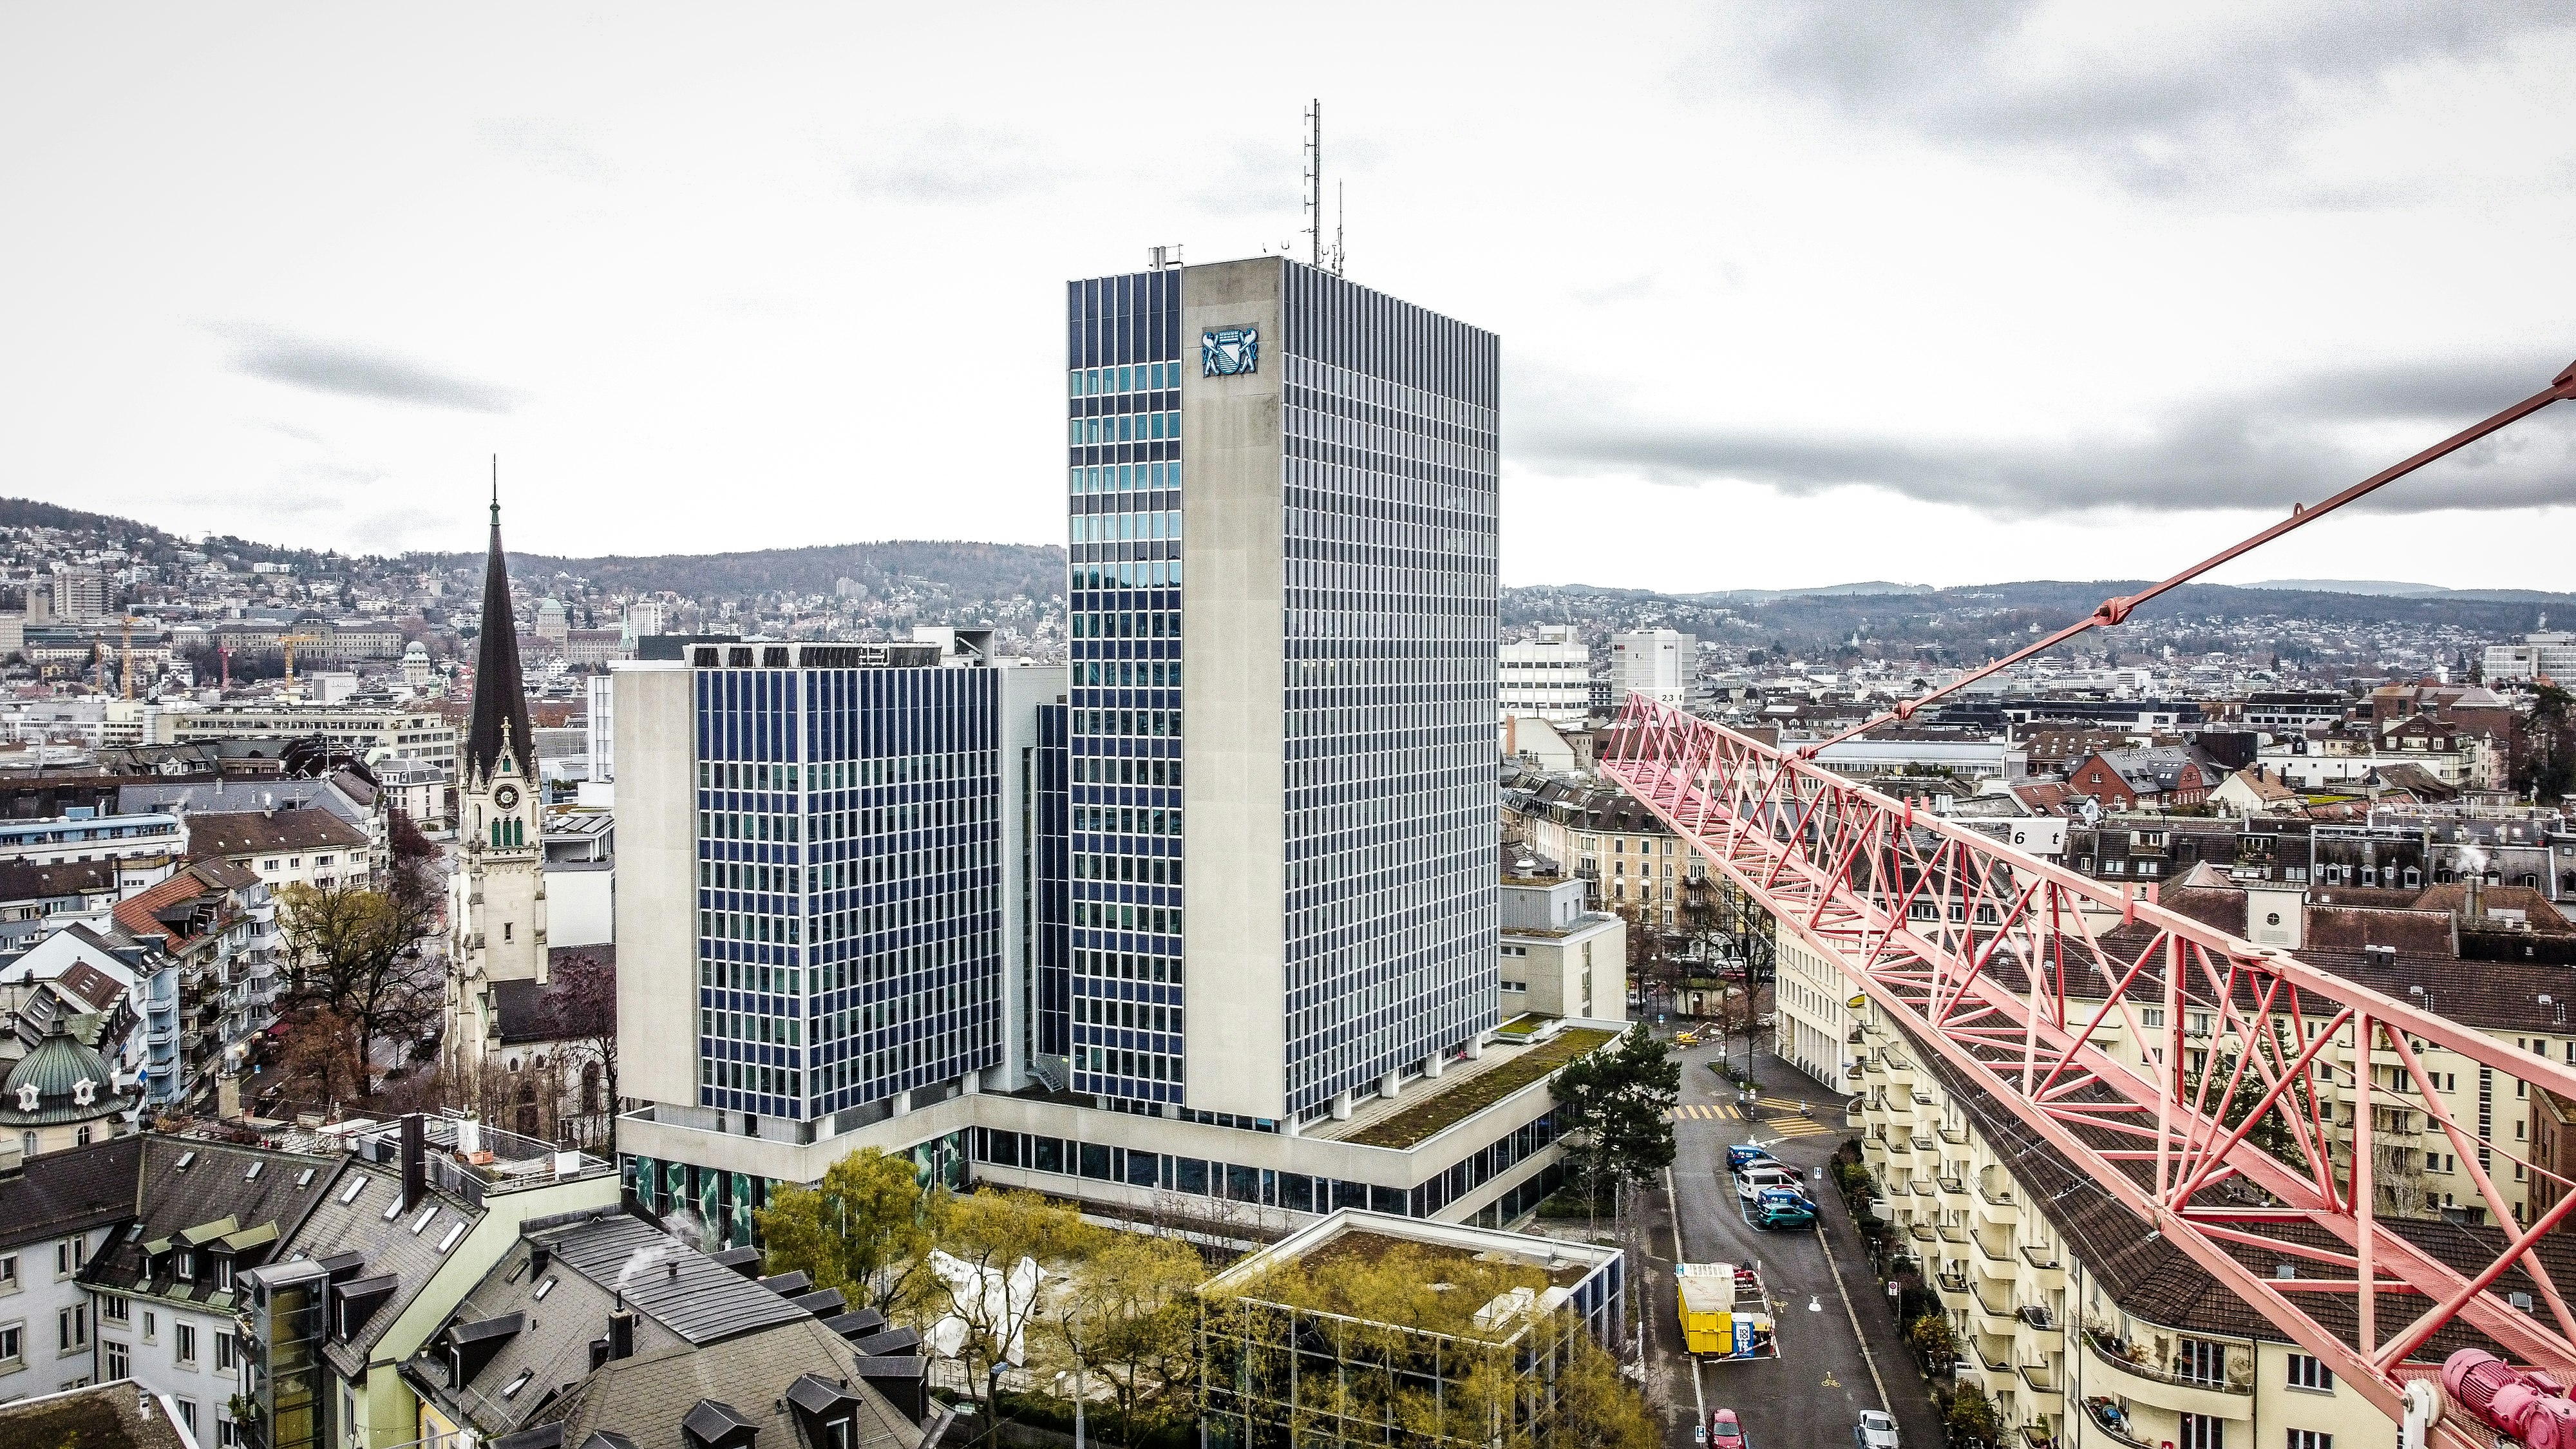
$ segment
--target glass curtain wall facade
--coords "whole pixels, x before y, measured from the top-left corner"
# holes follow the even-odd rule
[[[1073,632],[1068,727],[1070,864],[1067,1023],[1074,1089],[1138,1102],[1178,1104],[1183,1100],[1181,937],[1184,883],[1181,877],[1181,491],[1179,270],[1165,270],[1073,282],[1068,289],[1069,557]]]
[[[1002,1053],[1001,793],[997,678],[989,669],[832,667],[860,648],[763,646],[760,668],[748,647],[698,649],[695,676],[700,1105],[799,1120],[822,1118],[999,1063]]]
[[[1024,998],[1029,1004],[1027,1057],[1052,1057],[1059,1066],[1070,1059],[1070,976],[1068,924],[1069,707],[1058,702],[1038,706],[1037,743],[1025,765],[1031,774],[1022,792],[1027,818],[1023,847],[1032,857],[1024,874],[1031,896],[1021,915],[1030,938],[1024,945],[1024,960],[1029,963],[1030,979],[1024,982]]]
[[[1427,1059],[1496,1024],[1499,887],[1492,857],[1500,819],[1492,766],[1499,638],[1497,336],[1292,261],[1282,266],[1285,564],[1288,1104],[1299,1117],[1320,1116],[1338,1093],[1422,1074]]]

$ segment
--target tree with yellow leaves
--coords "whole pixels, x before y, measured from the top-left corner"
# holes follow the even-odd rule
[[[872,1308],[892,1318],[913,1316],[931,1285],[924,1264],[948,1200],[943,1192],[925,1191],[911,1161],[870,1146],[833,1163],[815,1189],[783,1185],[772,1192],[768,1206],[753,1213],[766,1248],[764,1264],[769,1274],[805,1270],[818,1288],[839,1289],[853,1306]]]

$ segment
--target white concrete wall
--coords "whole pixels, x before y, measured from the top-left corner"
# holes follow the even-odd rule
[[[617,893],[615,937],[619,944],[618,1009],[620,1036],[637,1047],[622,1054],[619,1091],[626,1096],[671,1103],[695,1103],[697,1094],[694,753],[691,672],[685,664],[636,664],[614,673],[618,722],[616,753],[621,796],[618,849],[625,888]]]
[[[612,863],[584,863],[551,864],[545,872],[547,943],[550,947],[614,945],[615,871]]]
[[[1182,336],[1189,343],[1208,330],[1249,324],[1260,329],[1264,358],[1255,374],[1208,378],[1184,366],[1181,396],[1188,471],[1183,496],[1185,867],[1186,1102],[1195,1109],[1275,1119],[1285,1115],[1284,613],[1281,298],[1284,263],[1264,258],[1184,270]]]

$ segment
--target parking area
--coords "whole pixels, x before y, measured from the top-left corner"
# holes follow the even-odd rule
[[[1670,1199],[1656,1202],[1645,1276],[1659,1330],[1649,1388],[1668,1402],[1668,1441],[1678,1449],[1695,1444],[1693,1430],[1710,1409],[1733,1408],[1741,1420],[1750,1449],[1851,1449],[1861,1410],[1885,1406],[1897,1417],[1906,1449],[1935,1449],[1944,1442],[1924,1384],[1898,1342],[1891,1314],[1841,1200],[1822,1179],[1824,1165],[1849,1134],[1842,1124],[1840,1098],[1824,1098],[1811,1080],[1761,1053],[1755,1063],[1760,1098],[1748,1107],[1711,1067],[1714,1047],[1679,1049],[1684,1067]],[[1782,1356],[1771,1360],[1695,1363],[1681,1350],[1671,1265],[1675,1252],[1684,1260],[1758,1263],[1772,1296]],[[1801,1174],[1822,1215],[1815,1231],[1761,1231],[1748,1220],[1724,1164],[1727,1144],[1756,1141]]]

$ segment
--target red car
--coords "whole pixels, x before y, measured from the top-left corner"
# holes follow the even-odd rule
[[[1708,1427],[1709,1449],[1750,1449],[1734,1410],[1721,1408],[1711,1412]]]

